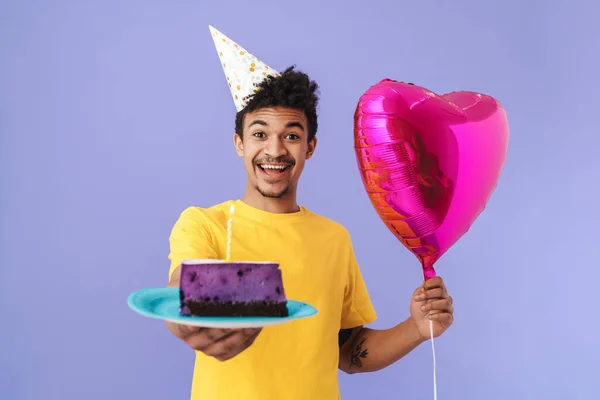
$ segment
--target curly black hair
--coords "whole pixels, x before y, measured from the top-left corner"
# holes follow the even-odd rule
[[[261,82],[257,85],[256,92],[247,97],[248,101],[245,107],[236,114],[235,125],[236,133],[243,138],[243,126],[244,118],[246,114],[262,108],[271,107],[285,107],[300,110],[304,112],[308,122],[308,141],[310,142],[316,135],[318,127],[317,114],[318,96],[317,92],[318,88],[318,84],[309,78],[307,74],[296,70],[294,66],[290,66],[282,73],[278,76],[269,75]]]

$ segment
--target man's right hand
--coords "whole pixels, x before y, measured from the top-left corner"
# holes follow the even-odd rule
[[[225,329],[203,328],[178,324],[166,321],[167,328],[177,337],[185,342],[194,350],[199,351],[220,361],[226,361],[236,356],[248,348],[255,340],[261,332],[261,328],[235,329]],[[172,274],[171,280],[167,287],[179,288],[180,268],[178,267]]]
[[[220,361],[226,361],[236,356],[248,348],[254,341],[262,329],[243,329],[237,330],[225,329],[203,328],[183,325],[166,322],[167,326],[172,333],[186,343],[193,349],[215,358]]]

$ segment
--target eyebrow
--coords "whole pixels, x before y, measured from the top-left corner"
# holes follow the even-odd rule
[[[287,128],[297,127],[303,131],[305,130],[304,126],[299,122],[295,121],[291,122],[287,122],[286,127]],[[249,125],[250,128],[254,125],[268,126],[268,125],[265,121],[261,120],[253,120]]]

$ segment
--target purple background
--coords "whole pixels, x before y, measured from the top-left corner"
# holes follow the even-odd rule
[[[358,97],[372,84],[385,77],[414,82],[439,93],[460,89],[484,92],[499,98],[508,111],[512,135],[507,163],[497,192],[469,233],[441,259],[438,268],[456,301],[456,324],[437,342],[439,399],[595,399],[598,392],[598,258],[600,210],[598,204],[598,79],[598,5],[590,1],[398,1],[255,1],[236,4],[229,1],[3,1],[0,10],[0,321],[0,398],[9,400],[120,399],[188,399],[194,354],[172,337],[161,322],[144,318],[127,309],[126,295],[139,288],[164,285],[168,275],[168,234],[179,213],[189,205],[205,206],[242,195],[245,174],[232,146],[234,107],[206,25],[212,24],[276,69],[295,63],[322,84],[320,145],[301,182],[300,203],[345,224],[354,237],[357,255],[380,318],[374,327],[389,327],[407,317],[409,296],[422,279],[417,261],[381,223],[362,188],[352,148],[352,115]],[[341,377],[342,399],[432,399],[432,362],[428,342],[395,365],[379,373]]]

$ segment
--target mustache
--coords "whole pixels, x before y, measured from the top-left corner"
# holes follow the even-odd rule
[[[255,161],[255,165],[262,164],[274,163],[275,164],[285,164],[291,166],[295,165],[295,160],[289,158],[281,157],[274,158],[266,157],[268,158],[263,158],[256,160]]]

